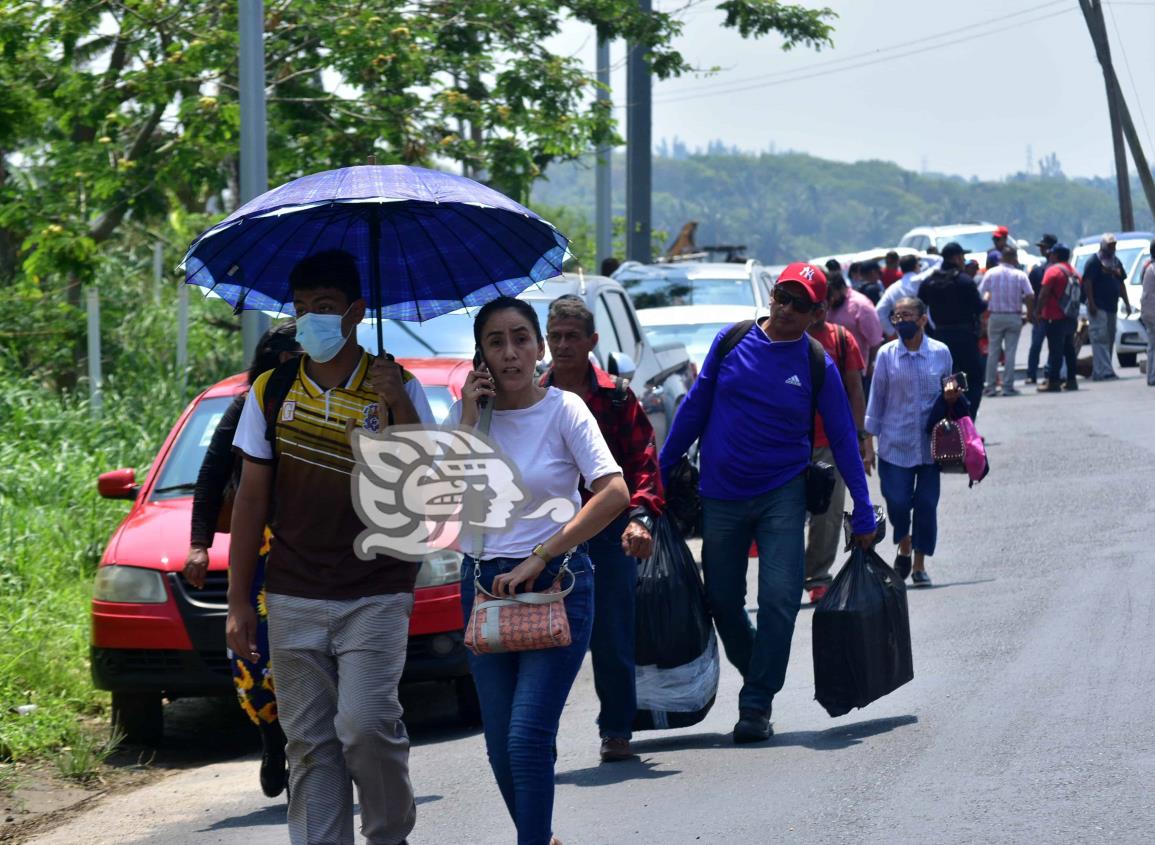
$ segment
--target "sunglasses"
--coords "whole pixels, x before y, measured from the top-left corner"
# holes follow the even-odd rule
[[[795,311],[801,313],[809,313],[813,312],[819,308],[819,304],[811,302],[808,298],[790,293],[780,287],[775,287],[772,291],[772,296],[775,302],[781,305],[789,305]]]

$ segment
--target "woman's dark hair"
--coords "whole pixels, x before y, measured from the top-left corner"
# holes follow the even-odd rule
[[[301,349],[295,338],[296,324],[294,319],[289,319],[270,328],[259,340],[247,374],[247,383],[252,384],[259,375],[278,366],[281,354],[286,352],[297,353]]]
[[[513,297],[501,296],[485,304],[478,312],[474,320],[473,329],[475,344],[480,348],[485,326],[491,316],[499,311],[510,309],[517,311],[533,328],[537,340],[540,344],[544,340],[537,313],[529,303]]]

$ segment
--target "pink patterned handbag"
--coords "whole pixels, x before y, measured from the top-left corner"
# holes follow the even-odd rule
[[[564,601],[575,586],[575,574],[567,568],[570,555],[567,554],[558,576],[547,590],[539,593],[529,592],[516,594],[509,598],[499,598],[485,590],[480,584],[480,564],[475,566],[475,602],[465,630],[465,646],[477,655],[534,650],[568,646],[573,641]],[[563,577],[569,574],[569,587],[562,589]]]

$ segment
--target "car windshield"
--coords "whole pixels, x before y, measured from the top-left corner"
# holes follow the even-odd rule
[[[1137,257],[1145,251],[1142,245],[1128,248],[1118,247],[1116,254],[1125,272],[1130,270]]]
[[[382,330],[385,351],[399,358],[442,357],[472,358],[474,348],[472,315],[462,311],[443,315],[424,323],[387,320],[383,323]],[[378,346],[375,321],[364,321],[357,327],[357,335],[360,345],[375,354]]]
[[[202,400],[186,421],[160,472],[151,496],[153,500],[192,496],[199,471],[206,451],[220,421],[233,399],[229,395]]]
[[[691,325],[653,325],[645,327],[646,334],[652,345],[671,343],[683,343],[691,360],[700,367],[714,339],[730,323],[710,323]]]
[[[472,359],[475,348],[473,325],[477,309],[467,311],[457,311],[445,314],[423,323],[392,320],[386,320],[382,328],[383,342],[387,352],[399,358],[415,358],[442,357]],[[357,327],[358,342],[363,348],[375,354],[378,348],[376,322],[367,319]],[[537,313],[544,333],[549,302],[545,300],[529,300]]]
[[[1133,285],[1141,285],[1144,270],[1151,256],[1148,250],[1144,249],[1139,256],[1132,269],[1127,283]]]
[[[753,287],[749,278],[697,278],[691,279],[681,275],[666,277],[652,276],[620,280],[637,309],[689,305],[721,305],[756,306]]]
[[[424,391],[431,408],[434,420],[439,425],[443,423],[447,417],[450,409],[455,401],[448,387],[440,385],[423,385]]]
[[[950,242],[958,243],[967,253],[988,252],[995,247],[991,237],[994,229],[945,237],[936,237],[935,242],[940,252]],[[1008,240],[1008,244],[1014,242]]]

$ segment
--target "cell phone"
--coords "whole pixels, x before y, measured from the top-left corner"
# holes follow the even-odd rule
[[[949,382],[954,381],[958,388],[962,392],[966,392],[969,388],[966,372],[957,372],[942,378],[941,383],[944,390]]]
[[[475,347],[475,354],[473,358],[473,367],[475,371],[485,371],[488,375],[488,369],[481,352],[480,347]],[[478,408],[485,408],[488,402],[488,397],[483,396],[478,399]]]

